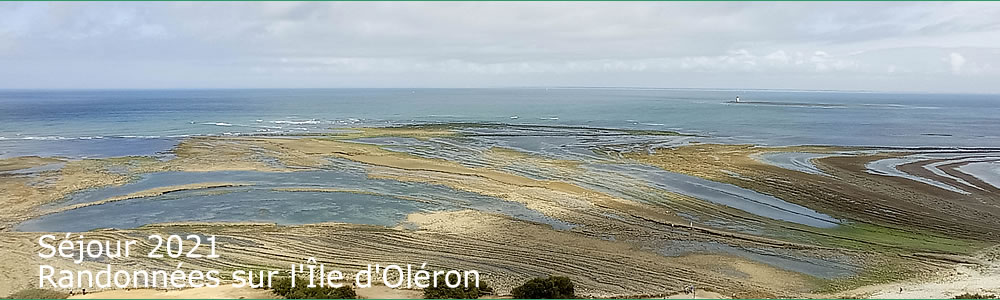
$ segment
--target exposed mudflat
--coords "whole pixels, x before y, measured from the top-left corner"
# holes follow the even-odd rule
[[[200,137],[181,140],[166,159],[142,156],[73,160],[53,158],[14,158],[1,160],[8,173],[0,173],[0,249],[7,258],[0,268],[0,276],[12,281],[0,285],[2,296],[27,283],[37,263],[37,231],[83,231],[100,228],[116,228],[90,232],[87,237],[110,237],[161,232],[196,232],[220,236],[223,260],[184,262],[228,269],[244,266],[284,266],[313,256],[325,263],[354,268],[373,262],[428,264],[438,268],[479,270],[502,295],[527,278],[554,274],[571,276],[583,295],[602,297],[671,296],[691,284],[719,294],[743,297],[820,297],[872,285],[909,280],[951,268],[956,260],[977,254],[1000,241],[1000,196],[987,175],[994,152],[942,154],[937,151],[868,149],[819,146],[775,147],[693,143],[697,138],[670,132],[634,131],[579,127],[450,124],[387,128],[362,128],[326,136],[292,137]],[[176,261],[130,260],[114,264],[170,268]],[[961,193],[929,183],[928,179],[967,192]]]

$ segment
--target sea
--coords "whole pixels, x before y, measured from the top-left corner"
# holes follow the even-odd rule
[[[178,140],[192,136],[280,134],[302,134],[328,132],[335,128],[433,123],[495,123],[659,130],[667,130],[709,137],[721,142],[773,145],[824,145],[914,147],[1000,147],[1000,95],[764,90],[714,90],[614,88],[475,88],[467,89],[218,89],[196,90],[0,90],[0,158],[27,155],[75,157],[100,157],[153,154],[170,149]],[[738,95],[741,103],[732,103]]]

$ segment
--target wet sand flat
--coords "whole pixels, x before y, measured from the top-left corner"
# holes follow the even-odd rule
[[[961,217],[995,218],[996,211],[980,209],[997,199],[975,193],[960,201],[945,202],[950,192],[907,179],[865,173],[866,163],[907,154],[874,152],[870,149],[820,146],[764,147],[749,145],[696,144],[649,149],[639,146],[591,148],[593,155],[559,157],[529,152],[514,145],[507,149],[489,145],[454,151],[472,151],[473,163],[392,150],[387,146],[351,141],[363,137],[404,135],[431,143],[470,141],[454,128],[365,130],[344,135],[300,137],[197,137],[180,142],[167,160],[133,157],[68,161],[60,170],[4,177],[4,199],[12,203],[0,211],[0,219],[9,226],[53,212],[51,206],[80,191],[127,185],[143,175],[159,172],[204,172],[237,171],[265,172],[277,176],[352,167],[370,180],[432,185],[519,205],[567,227],[509,215],[510,211],[481,211],[464,204],[452,209],[410,212],[397,226],[332,223],[288,226],[231,223],[151,224],[136,228],[93,231],[86,234],[107,237],[156,232],[197,232],[225,237],[227,258],[213,264],[227,268],[242,266],[282,266],[303,261],[308,256],[345,267],[358,267],[371,262],[418,263],[423,260],[436,267],[478,269],[502,295],[529,277],[566,274],[577,283],[581,294],[598,297],[668,296],[691,284],[722,294],[744,297],[798,297],[836,293],[864,286],[914,278],[949,268],[954,262],[942,256],[969,257],[998,242],[996,222],[988,221],[969,226]],[[755,192],[836,219],[835,226],[819,227],[770,217],[670,190],[617,169],[637,164],[701,180],[731,186],[730,196],[747,201],[758,201],[738,194]],[[250,183],[206,181],[188,184],[160,186],[58,208],[57,212],[154,199],[205,190],[246,187]],[[8,227],[0,231],[5,256],[14,258],[0,269],[6,278],[26,278],[37,261],[31,242],[37,233],[14,232]],[[806,173],[761,162],[753,156],[778,152],[833,154],[809,159],[822,174]],[[265,188],[272,193],[379,194],[371,190],[330,186],[289,185]],[[758,254],[852,270],[844,276],[822,277],[773,259],[759,259]],[[113,263],[167,268],[174,262],[134,260]],[[900,169],[924,176],[941,176],[916,165]],[[723,244],[727,252],[686,245]],[[395,197],[402,200],[433,204],[421,197]],[[11,292],[20,282],[0,287],[0,295]],[[614,183],[601,183],[601,172],[606,172]],[[785,212],[796,213],[795,209],[769,203]],[[956,166],[940,166],[950,175]],[[194,266],[207,262],[187,261]]]

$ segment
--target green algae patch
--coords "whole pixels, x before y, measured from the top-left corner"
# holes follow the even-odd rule
[[[861,287],[902,281],[915,278],[920,276],[926,272],[906,265],[913,265],[913,261],[908,261],[902,258],[888,258],[879,262],[873,264],[865,268],[856,275],[842,278],[823,280],[817,280],[818,287],[813,293],[826,294],[833,294],[853,290]]]
[[[904,230],[862,223],[852,223],[852,224],[824,230],[830,236],[820,236],[819,240],[821,244],[851,249],[882,248],[896,249],[905,252],[931,252],[964,255],[969,255],[986,247],[986,243],[957,238],[951,238],[915,229],[911,230]]]

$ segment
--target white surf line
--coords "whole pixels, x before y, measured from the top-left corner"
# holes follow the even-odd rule
[[[970,183],[963,179],[948,174],[939,168],[941,165],[968,162],[979,162],[1000,160],[1000,157],[969,157],[961,159],[953,160],[948,160],[927,164],[922,167],[936,175],[954,180],[960,183],[979,190],[986,191],[983,188]]]

